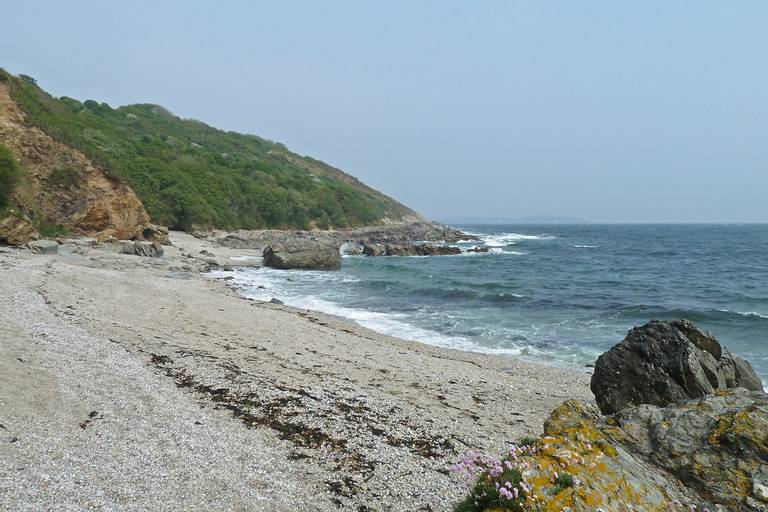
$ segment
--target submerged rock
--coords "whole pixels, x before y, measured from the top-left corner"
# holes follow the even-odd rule
[[[341,265],[341,255],[337,246],[333,244],[320,242],[312,240],[304,240],[298,239],[291,242],[266,247],[263,252],[264,265],[280,269],[302,269],[335,270],[339,269]]]
[[[676,402],[736,387],[762,391],[762,383],[748,362],[724,349],[711,334],[697,329],[690,321],[678,320],[672,322],[652,321],[643,326],[632,329],[624,340],[599,357],[591,381],[591,387],[601,411],[605,414],[612,414],[632,405],[645,404],[663,406]]]

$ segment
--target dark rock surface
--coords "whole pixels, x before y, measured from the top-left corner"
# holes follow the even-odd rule
[[[599,357],[591,381],[591,389],[603,414],[613,414],[633,405],[646,404],[662,406],[732,388],[741,387],[751,390],[763,391],[762,383],[748,362],[724,349],[710,333],[703,332],[686,319],[670,322],[652,321],[643,326],[632,329],[624,340]]]
[[[164,253],[163,246],[156,242],[138,241],[119,241],[118,253],[122,254],[133,255],[145,257],[162,257]]]
[[[302,269],[335,270],[341,267],[341,258],[339,247],[331,243],[309,239],[298,239],[291,242],[267,246],[263,252],[264,265],[280,269]]]
[[[427,244],[394,244],[364,243],[362,253],[368,256],[426,256],[449,255],[460,254],[461,250],[457,247]]]
[[[460,231],[438,223],[426,222],[411,222],[344,230],[326,231],[296,231],[262,230],[226,232],[217,231],[213,232],[195,232],[195,236],[208,239],[218,245],[239,249],[254,249],[263,250],[267,245],[280,244],[300,240],[310,240],[323,241],[334,244],[339,248],[345,243],[350,242],[373,244],[408,244],[415,240],[434,242],[438,241],[453,242],[474,238]]]

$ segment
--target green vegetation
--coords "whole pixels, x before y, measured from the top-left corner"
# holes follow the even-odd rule
[[[287,228],[342,228],[378,224],[384,217],[397,218],[416,214],[392,199],[364,185],[354,178],[324,163],[292,153],[282,145],[254,136],[218,130],[198,121],[180,119],[158,105],[140,104],[116,108],[91,100],[83,102],[67,97],[55,98],[41,90],[31,77],[13,77],[0,70],[0,81],[9,82],[12,97],[27,114],[27,120],[56,139],[80,150],[114,176],[127,180],[142,201],[153,221],[178,229],[189,229],[195,226],[228,229]],[[65,186],[74,175],[63,171],[54,179],[56,186]]]
[[[12,193],[18,185],[21,179],[22,173],[20,167],[13,157],[10,149],[0,143],[0,209],[6,209],[10,204],[10,197]]]
[[[47,182],[52,188],[64,189],[68,190],[76,187],[81,182],[81,172],[72,168],[62,168],[60,169],[56,169],[47,177]]]
[[[555,495],[570,487],[574,487],[574,477],[568,473],[563,472],[558,474],[554,481],[554,488],[552,494]]]

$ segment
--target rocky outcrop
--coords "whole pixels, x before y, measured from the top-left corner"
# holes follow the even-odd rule
[[[469,235],[444,225],[430,222],[421,221],[417,222],[391,224],[386,226],[378,226],[345,230],[315,231],[294,231],[262,230],[226,232],[218,231],[193,233],[198,237],[207,239],[218,245],[240,249],[255,249],[262,250],[269,245],[286,243],[299,239],[306,239],[330,243],[340,247],[349,242],[369,244],[387,244],[400,245],[409,244],[416,240],[424,242],[453,242],[474,238]]]
[[[641,455],[658,467],[667,471],[686,486],[696,491],[703,497],[732,511],[745,510],[768,511],[768,395],[762,392],[737,388],[666,407],[643,405],[626,409],[613,418],[615,425],[621,432],[617,438],[622,445]]]
[[[461,250],[457,247],[426,244],[392,244],[364,243],[362,253],[368,256],[426,256],[449,255],[461,254]]]
[[[40,130],[25,123],[25,115],[10,96],[8,83],[0,81],[0,143],[10,148],[15,159],[19,161],[24,172],[23,182],[14,193],[14,201],[24,211],[59,225],[73,233],[105,239],[111,236],[121,239],[135,239],[141,237],[143,228],[149,223],[149,218],[140,201],[129,186],[95,165],[79,151],[57,141]]]
[[[601,411],[605,414],[613,414],[631,405],[646,404],[662,406],[736,387],[762,391],[762,383],[748,362],[724,349],[711,334],[700,330],[685,319],[672,322],[653,321],[643,326],[632,329],[624,340],[598,358],[591,382],[591,387]]]
[[[339,269],[341,265],[341,256],[338,248],[335,244],[310,240],[296,240],[289,243],[267,246],[263,252],[263,261],[265,266],[281,269],[301,269],[334,270]]]
[[[625,340],[599,358],[593,385],[601,410],[619,411],[604,417],[594,405],[572,399],[554,410],[544,426],[544,435],[512,450],[500,460],[469,454],[455,467],[476,482],[466,500],[456,510],[475,512],[542,510],[581,512],[676,511],[768,512],[768,396],[748,363],[724,349],[711,334],[700,330],[686,320],[655,322],[631,330]],[[644,403],[652,399],[659,404]]]
[[[27,217],[21,214],[10,214],[0,220],[0,244],[5,244],[15,246],[23,246],[36,239],[39,238],[39,234],[35,228],[31,220]]]

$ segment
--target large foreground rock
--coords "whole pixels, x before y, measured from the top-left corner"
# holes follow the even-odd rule
[[[339,249],[335,244],[309,240],[298,239],[287,243],[267,246],[263,252],[264,265],[280,269],[302,269],[335,270],[341,268],[341,255]]]
[[[768,511],[768,395],[762,392],[739,388],[663,408],[650,405],[642,405],[624,410],[613,418],[621,431],[621,443],[649,460],[655,465],[668,471],[687,486],[730,511],[747,510]]]
[[[600,410],[605,414],[612,414],[632,405],[647,404],[661,406],[737,387],[762,391],[762,383],[748,362],[722,347],[711,334],[700,330],[687,320],[679,320],[671,322],[652,321],[643,326],[632,329],[624,340],[598,358],[591,382],[591,387]]]

